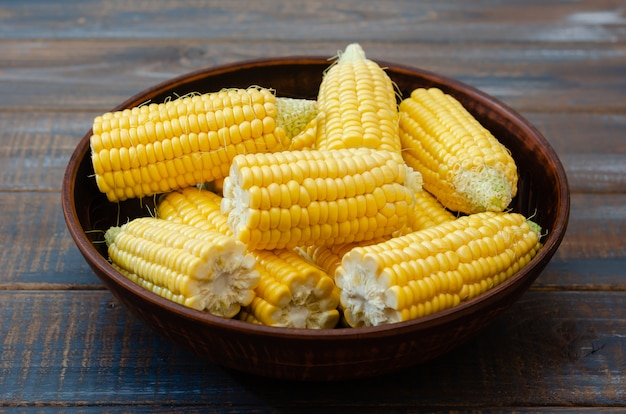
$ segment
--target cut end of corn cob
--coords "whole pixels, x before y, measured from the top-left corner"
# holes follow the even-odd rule
[[[334,328],[339,320],[339,313],[337,309],[339,301],[339,295],[333,280],[329,276],[295,252],[290,250],[254,251],[257,262],[257,268],[261,276],[261,280],[256,290],[256,298],[244,310],[265,325],[283,327],[317,329],[325,329]]]
[[[467,201],[468,207],[468,211],[478,212],[483,211],[503,211],[508,207],[512,200],[512,196],[515,192],[501,169],[484,166],[476,170],[467,170],[462,167],[455,173],[452,179],[452,183],[457,192]]]
[[[537,231],[538,225],[530,225],[525,217],[516,213],[484,212],[466,216],[402,236],[396,237],[380,244],[354,248],[344,256],[335,276],[336,285],[341,289],[340,302],[345,319],[350,326],[372,326],[409,320],[425,316],[455,306],[464,301],[474,298],[506,280],[527,264],[536,254],[541,245]]]
[[[311,245],[301,249],[299,254],[311,261],[317,266],[323,270],[334,279],[337,270],[341,264],[342,259],[344,255],[356,247],[374,244],[381,243],[389,239],[389,237],[380,239],[363,241],[360,242],[327,246],[321,245]]]
[[[391,287],[390,282],[382,273],[383,270],[372,256],[360,256],[358,251],[354,250],[343,256],[342,263],[337,271],[336,281],[341,292],[340,299],[344,317],[349,326],[355,327],[364,326],[375,326],[402,321],[401,312],[387,305],[385,298],[386,291]]]
[[[527,223],[532,231],[536,234],[538,239],[541,240],[541,238],[545,235],[543,234],[542,233],[542,229],[540,225],[534,221],[530,219],[527,219]]]
[[[294,251],[288,250],[274,250],[270,251],[251,251],[256,261],[255,267],[260,276],[259,284],[255,289],[255,297],[251,304],[243,309],[240,318],[269,326],[274,326],[315,329],[325,329],[332,328],[337,324],[339,317],[337,309],[339,296],[332,279],[309,260]],[[195,226],[202,229],[213,230],[226,235],[233,235],[227,224],[227,217],[220,212],[221,197],[209,191],[198,189],[187,188],[179,191],[173,192],[162,198],[157,210],[158,217]]]
[[[123,225],[110,228],[105,234],[110,260],[123,275],[139,285],[161,296],[185,306],[227,318],[232,318],[240,311],[241,307],[250,304],[254,297],[254,288],[258,285],[260,276],[256,270],[254,257],[246,251],[245,246],[231,237],[225,236],[217,232],[200,229],[190,225],[149,217],[143,217],[131,221]]]

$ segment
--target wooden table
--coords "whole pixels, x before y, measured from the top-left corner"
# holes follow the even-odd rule
[[[626,4],[620,0],[403,1],[310,1],[230,0],[206,2],[176,1],[32,1],[0,1],[0,245],[0,411],[37,412],[44,409],[72,412],[130,411],[135,412],[209,411],[300,412],[402,412],[406,411],[471,412],[618,412],[626,409]],[[473,340],[434,361],[387,376],[349,382],[312,384],[272,381],[232,371],[199,360],[159,337],[123,308],[91,272],[66,230],[61,208],[61,181],[69,156],[96,116],[155,83],[204,67],[257,57],[299,55],[331,56],[354,40],[362,44],[370,57],[419,67],[453,77],[486,91],[522,113],[542,131],[558,153],[566,169],[572,192],[572,210],[568,231],[559,251],[531,289],[505,314]]]

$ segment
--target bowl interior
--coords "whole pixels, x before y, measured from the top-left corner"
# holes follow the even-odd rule
[[[520,176],[518,196],[511,202],[513,210],[534,218],[549,234],[555,234],[556,226],[564,224],[558,215],[563,212],[568,199],[565,195],[567,183],[558,158],[548,143],[536,129],[511,109],[480,91],[456,81],[428,72],[381,62],[403,95],[407,97],[414,88],[435,86],[454,96],[488,128],[512,153],[517,163]],[[282,96],[315,99],[323,72],[328,66],[328,61],[323,59],[293,59],[272,61],[254,61],[249,63],[193,73],[147,90],[131,98],[115,109],[120,109],[135,106],[147,102],[161,102],[174,96],[180,96],[193,92],[204,92],[218,90],[224,87],[245,87],[255,84],[272,87]],[[119,203],[119,211],[98,192],[92,177],[93,170],[89,162],[81,162],[76,175],[78,193],[73,199],[78,203],[79,221],[84,230],[105,229],[121,220],[146,215],[154,203],[154,199],[132,200]],[[86,149],[89,132],[77,150]],[[87,155],[81,153],[85,161],[89,161]],[[103,245],[94,246],[103,252]]]
[[[198,348],[192,342],[204,344],[203,353],[210,347],[209,359],[237,368],[279,377],[297,378],[297,369],[287,370],[275,369],[280,365],[296,367],[303,362],[299,358],[309,358],[308,367],[319,366],[318,371],[309,371],[308,377],[318,379],[339,378],[372,375],[431,358],[455,346],[482,328],[499,312],[507,307],[532,283],[554,254],[564,235],[569,215],[569,191],[564,170],[556,154],[542,135],[518,113],[483,92],[457,81],[420,69],[379,62],[385,68],[403,96],[408,96],[414,88],[435,86],[454,96],[510,150],[517,164],[520,177],[518,193],[511,206],[513,210],[530,217],[541,226],[545,234],[544,246],[530,264],[507,281],[483,295],[459,306],[418,320],[380,327],[339,329],[318,331],[263,327],[211,316],[171,303],[130,283],[109,265],[101,232],[114,225],[139,216],[146,216],[154,207],[154,199],[131,200],[112,205],[97,189],[90,160],[89,143],[90,130],[83,137],[69,162],[63,185],[63,208],[68,228],[77,245],[91,267],[109,289],[144,320],[165,335],[184,346]],[[315,99],[324,71],[330,63],[327,59],[314,57],[296,57],[280,59],[257,60],[205,69],[181,76],[148,89],[130,98],[115,109],[133,107],[149,101],[156,102],[193,92],[210,92],[226,87],[246,87],[253,84],[274,88],[279,96]],[[224,346],[232,348],[232,341],[249,341],[252,336],[263,346],[263,351],[270,360],[264,362],[257,357],[256,363],[243,368],[237,364],[240,354],[229,359],[224,347],[215,345],[215,329],[230,338]],[[348,356],[356,341],[397,341],[392,350],[383,349],[384,353],[395,352],[397,363],[389,363],[390,357],[380,355],[378,368],[368,367],[366,361],[377,361],[376,353],[354,352]],[[436,327],[439,331],[422,344],[421,357],[406,347],[408,341],[415,345],[415,335],[423,335]],[[169,324],[157,320],[138,308],[140,304],[144,307],[153,307],[174,321]],[[342,371],[338,366],[355,366],[360,361],[365,368],[361,371]],[[180,339],[171,333],[186,325],[190,330]],[[326,360],[322,350],[329,339],[335,341]],[[263,341],[268,338],[284,342],[273,342],[274,351]],[[448,346],[441,347],[446,334],[453,339]],[[202,329],[214,329],[203,337]],[[275,355],[284,351],[283,360]],[[451,334],[443,333],[445,329],[452,329]],[[381,349],[380,344],[373,342],[377,350]],[[475,323],[467,323],[470,317],[475,319]],[[287,343],[292,351],[286,351]]]

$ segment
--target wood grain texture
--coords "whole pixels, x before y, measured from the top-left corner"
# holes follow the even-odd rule
[[[237,412],[426,412],[613,413],[626,409],[626,313],[626,168],[626,10],[621,0],[515,0],[439,1],[383,0],[367,2],[242,0],[206,1],[60,1],[30,0],[26,2],[0,2],[0,312],[0,412]],[[60,202],[60,185],[68,159],[96,114],[108,110],[134,94],[157,83],[204,67],[270,56],[316,55],[329,57],[353,41],[359,41],[371,57],[430,70],[457,79],[484,90],[526,116],[551,142],[566,170],[572,192],[572,209],[567,233],[555,257],[526,294],[495,323],[465,345],[429,363],[392,375],[341,384],[302,384],[262,380],[199,361],[157,335],[127,312],[103,286],[86,264],[65,228]]]
[[[276,410],[305,407],[311,410],[334,408],[403,410],[407,408],[448,409],[528,406],[550,404],[607,407],[623,404],[626,400],[625,390],[613,386],[626,368],[625,350],[626,310],[619,305],[626,299],[626,293],[570,292],[557,293],[529,292],[491,326],[461,347],[431,362],[390,375],[365,380],[311,384],[268,380],[232,371],[201,361],[159,337],[131,315],[107,292],[28,292],[0,292],[0,321],[33,319],[27,330],[6,322],[0,326],[1,361],[12,363],[3,368],[0,387],[4,407],[26,404],[49,406],[165,405],[182,409],[189,403],[206,409],[237,406],[257,410],[270,407]],[[516,369],[511,369],[510,362],[515,361]],[[475,358],[488,353],[489,358]],[[554,384],[560,384],[556,395]]]
[[[69,159],[79,141],[91,127],[92,118],[99,112],[89,112],[72,111],[62,112],[54,111],[34,112],[27,111],[20,113],[0,112],[0,141],[2,145],[0,149],[0,190],[7,191],[36,191],[41,192],[60,191],[63,176]]]
[[[180,2],[168,0],[144,2],[128,2],[121,0],[49,3],[44,0],[29,1],[28,7],[15,3],[3,4],[0,36],[11,39],[30,38],[72,39],[81,37],[151,39],[171,38],[230,39],[244,41],[255,38],[259,40],[273,42],[289,34],[289,38],[304,42],[314,39],[330,42],[338,40],[345,42],[355,39],[365,42],[375,39],[386,39],[390,42],[413,42],[418,39],[439,43],[461,39],[467,42],[487,43],[501,41],[566,42],[576,41],[585,43],[612,42],[623,40],[626,36],[622,30],[623,18],[615,0],[586,0],[574,2],[546,1],[541,0],[497,2],[486,0],[468,2],[431,0],[418,2],[408,0],[364,2],[355,7],[355,3],[324,0],[313,3],[300,0],[283,3],[267,0],[227,0],[204,2]]]
[[[96,49],[90,40],[77,39],[63,40],[17,40],[8,45],[0,43],[14,57],[0,61],[0,93],[13,98],[0,102],[0,107],[13,106],[108,110],[129,97],[154,84],[198,69],[243,60],[277,56],[314,55],[331,58],[351,40],[341,40],[332,42],[283,40],[276,44],[255,37],[248,43],[236,39],[208,41],[200,39],[180,40],[145,40],[129,39],[122,42],[109,39],[99,40]],[[624,112],[626,89],[623,80],[626,43],[619,43],[600,49],[594,44],[568,43],[537,48],[533,43],[498,42],[469,48],[464,42],[428,43],[417,37],[410,45],[380,39],[361,42],[369,57],[430,70],[459,80],[481,89],[520,111],[577,112]]]
[[[11,192],[9,193],[0,193],[0,232],[3,236],[0,258],[2,265],[0,276],[0,289],[73,289],[79,286],[83,289],[102,288],[97,278],[91,271],[68,233],[61,209],[61,196],[58,192],[48,193]]]

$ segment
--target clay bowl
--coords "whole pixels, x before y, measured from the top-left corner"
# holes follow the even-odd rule
[[[118,221],[148,214],[149,200],[122,202],[117,206],[108,202],[96,187],[91,166],[88,131],[78,145],[69,162],[63,184],[62,203],[68,228],[80,251],[105,286],[131,311],[153,329],[174,343],[214,363],[237,370],[268,377],[297,380],[337,380],[367,377],[398,370],[430,360],[453,349],[483,329],[525,292],[549,262],[562,240],[567,226],[570,206],[568,185],[562,164],[548,142],[531,124],[510,108],[479,90],[452,79],[415,68],[380,61],[405,97],[416,87],[436,86],[456,97],[510,149],[518,165],[520,175],[518,196],[513,200],[513,210],[534,218],[547,233],[544,246],[530,264],[507,281],[479,297],[448,310],[413,321],[376,327],[304,330],[258,326],[240,321],[224,319],[180,306],[132,284],[109,265],[100,232],[88,232],[95,229],[104,230]],[[315,98],[322,74],[329,64],[328,59],[313,57],[295,57],[249,61],[204,69],[169,80],[139,93],[120,105],[116,109],[131,107],[150,101],[160,102],[169,97],[196,91],[214,91],[226,87],[246,87],[252,84],[272,87],[282,96]]]

